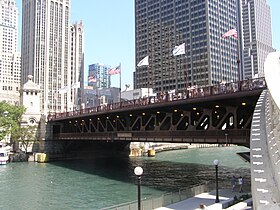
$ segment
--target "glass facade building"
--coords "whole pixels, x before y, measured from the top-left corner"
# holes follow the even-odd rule
[[[88,81],[88,85],[91,86],[92,86],[95,88],[110,88],[111,86],[111,78],[109,74],[108,73],[109,68],[110,70],[110,66],[98,63],[90,65],[89,66],[88,74],[90,78],[91,77],[95,79],[95,81]]]
[[[243,31],[243,74],[244,78],[264,77],[264,62],[268,53],[275,51],[272,47],[272,38],[271,19],[271,15],[270,8],[266,0],[241,0],[242,15]]]
[[[238,41],[232,37],[223,40],[222,35],[231,29],[237,27],[237,0],[139,0],[135,0],[135,37],[136,55],[135,60],[137,64],[142,59],[149,54],[149,65],[137,67],[134,76],[134,88],[152,88],[156,92],[175,90],[180,91],[185,90],[187,86],[206,86],[219,83],[222,81],[235,81],[239,78],[237,61],[239,56],[238,49]],[[182,42],[186,44],[186,53],[182,55],[173,56],[172,51],[175,46],[179,46]]]

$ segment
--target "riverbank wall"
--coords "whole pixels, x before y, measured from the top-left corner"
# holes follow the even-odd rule
[[[165,143],[161,144],[147,143],[133,142],[135,143],[131,143],[130,148],[130,156],[134,157],[149,156],[149,152],[150,150],[154,150],[154,154],[161,152],[168,151],[184,149],[199,148],[219,147],[222,146],[230,146],[232,145],[210,144],[199,144],[179,143]]]

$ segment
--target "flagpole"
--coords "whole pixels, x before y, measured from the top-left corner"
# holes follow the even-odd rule
[[[237,63],[238,67],[237,65],[238,69],[238,81],[239,83],[241,79],[240,76],[240,62],[239,47],[239,37],[238,35],[237,42]]]
[[[186,72],[185,76],[186,74],[186,96],[188,99],[188,75],[187,60],[187,54],[185,53],[185,58]],[[186,53],[186,43],[185,45],[185,51]]]
[[[149,66],[147,66],[148,76],[148,99],[149,97],[150,83],[150,73]]]
[[[120,105],[121,103],[121,72],[122,74],[121,70],[122,72],[121,66],[121,62],[119,66],[120,66],[120,85],[119,83],[120,87]]]
[[[99,97],[98,84],[99,80],[97,80],[96,83],[96,107],[100,106],[99,105]]]

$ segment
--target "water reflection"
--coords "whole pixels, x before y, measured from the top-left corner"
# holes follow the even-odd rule
[[[0,208],[29,210],[30,209],[99,209],[105,207],[136,200],[137,196],[136,178],[133,172],[136,166],[141,166],[144,170],[142,178],[142,197],[158,196],[163,193],[169,191],[176,191],[181,188],[187,188],[195,185],[202,184],[210,180],[214,180],[214,167],[212,163],[214,159],[221,159],[221,165],[219,168],[220,179],[229,181],[232,174],[245,176],[245,181],[250,179],[250,172],[249,165],[241,161],[235,154],[244,148],[236,147],[234,148],[226,148],[196,149],[158,153],[155,158],[95,158],[91,160],[63,161],[53,162],[44,164],[34,163],[10,163],[5,167],[0,167],[0,171],[1,177],[0,181],[2,192],[0,199]]]

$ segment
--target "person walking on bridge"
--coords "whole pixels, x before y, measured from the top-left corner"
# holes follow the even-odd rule
[[[241,176],[238,178],[239,192],[239,193],[243,192],[243,188],[242,190],[243,184],[243,178]]]
[[[233,193],[236,187],[237,182],[237,178],[233,175],[231,179],[232,191]]]

